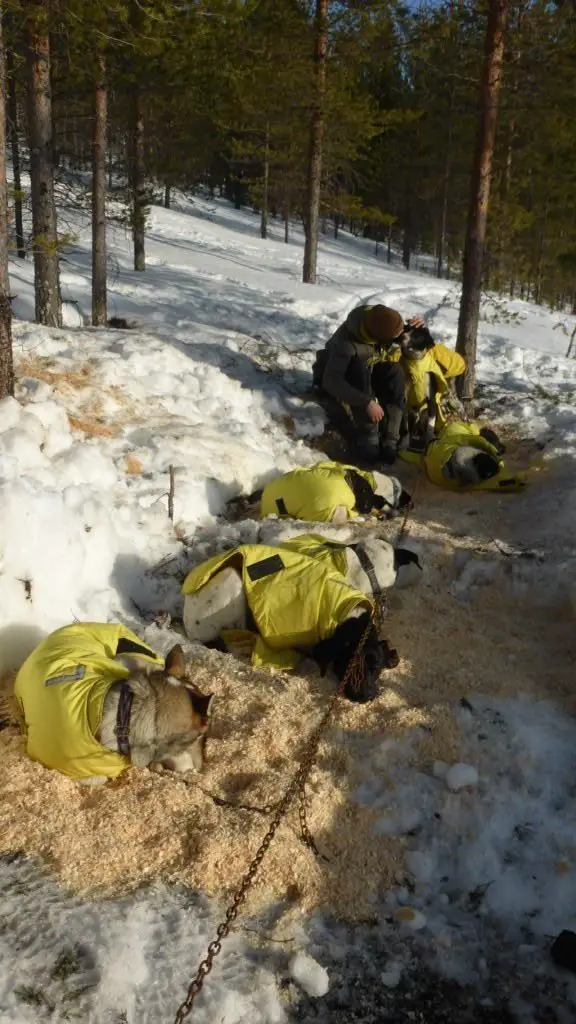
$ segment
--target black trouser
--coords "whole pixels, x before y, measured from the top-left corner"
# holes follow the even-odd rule
[[[406,406],[404,373],[399,363],[389,362],[382,362],[374,365],[371,370],[371,391],[386,413],[385,419],[378,424],[374,424],[369,420],[364,406],[350,406],[350,416],[339,401],[323,393],[323,405],[331,422],[342,435],[349,439],[356,439],[374,447],[379,444],[396,446],[400,438]],[[366,368],[356,356],[349,364],[345,377],[347,382],[360,390],[364,390],[366,383]]]

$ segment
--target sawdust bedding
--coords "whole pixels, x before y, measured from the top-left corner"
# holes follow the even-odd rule
[[[397,669],[384,673],[382,698],[364,707],[339,701],[336,719],[322,740],[308,788],[308,825],[322,857],[318,858],[302,843],[295,807],[279,830],[248,903],[251,910],[281,899],[296,911],[325,905],[338,916],[356,921],[370,915],[370,895],[401,878],[405,839],[374,834],[376,811],[352,798],[379,743],[418,731],[409,756],[427,771],[434,759],[459,760],[458,726],[452,710],[463,697],[473,701],[475,694],[559,696],[558,664],[568,664],[571,626],[554,612],[523,606],[502,588],[486,586],[468,608],[446,590],[453,576],[454,539],[440,521],[468,522],[459,496],[441,495],[444,516],[434,518],[438,497],[426,483],[410,528],[411,538],[426,542],[427,579],[417,588],[391,592],[384,632],[403,657]],[[183,779],[135,769],[102,787],[83,787],[27,759],[17,728],[11,725],[0,730],[0,853],[20,851],[39,856],[69,889],[85,894],[111,896],[127,892],[157,877],[216,895],[229,895],[236,887],[266,831],[269,816],[257,810],[278,801],[296,767],[306,739],[320,717],[333,685],[304,662],[305,676],[253,671],[249,666],[215,652],[194,647],[199,687],[218,696],[204,773]],[[477,546],[478,537],[461,530],[455,544]],[[4,679],[3,710],[9,702],[10,679]],[[393,788],[385,753],[380,768]]]

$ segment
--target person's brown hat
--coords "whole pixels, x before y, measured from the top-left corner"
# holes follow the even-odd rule
[[[401,334],[404,324],[404,320],[400,313],[395,310],[383,305],[376,305],[367,312],[364,319],[364,325],[367,332],[376,342],[383,343],[391,342]]]

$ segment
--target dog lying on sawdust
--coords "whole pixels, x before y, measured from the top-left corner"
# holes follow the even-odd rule
[[[347,683],[343,693],[350,699],[363,703],[378,696],[378,677],[382,669],[395,667],[400,659],[385,639],[380,641],[374,623],[376,600],[384,590],[393,585],[400,566],[414,563],[421,569],[417,554],[404,548],[395,549],[385,541],[372,537],[352,545],[332,542],[319,535],[304,535],[276,545],[248,544],[215,556],[192,570],[183,582],[184,605],[183,618],[186,635],[192,640],[224,649],[250,651],[253,664],[295,669],[304,653],[317,660],[323,676],[330,666],[339,681],[343,680],[361,645],[356,683]]]
[[[132,632],[119,624],[77,623],[62,628],[47,636],[25,661],[16,677],[14,692],[22,712],[27,752],[32,759],[86,784],[104,782],[119,775],[132,764],[138,767],[161,767],[175,772],[198,771],[203,767],[205,742],[211,716],[213,695],[200,693],[192,682],[181,647],[177,644],[164,659],[147,646]]]
[[[326,461],[307,467],[297,468],[273,480],[263,488],[260,505],[260,518],[271,516],[286,517],[312,522],[330,522],[336,525],[341,525],[358,516],[377,516],[383,518],[394,518],[411,504],[411,496],[402,489],[399,479],[375,471],[369,472],[347,464]]]

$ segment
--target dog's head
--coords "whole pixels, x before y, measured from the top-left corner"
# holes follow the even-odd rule
[[[488,453],[480,452],[473,458],[473,463],[480,482],[491,478],[498,473],[500,466],[498,461]]]
[[[411,503],[411,497],[407,492],[403,490],[399,479],[393,476],[389,476],[377,471],[373,471],[373,474],[376,487],[375,491],[376,497],[375,501],[380,501],[385,513],[390,517],[393,517],[406,508],[406,505]]]
[[[394,566],[397,572],[402,566],[416,565],[419,570],[423,572],[423,568],[421,564],[417,553],[410,549],[404,548],[396,548],[394,551]]]
[[[152,669],[131,665],[128,659],[123,659],[132,672],[127,682],[135,695],[141,698],[132,715],[129,733],[132,762],[139,768],[153,763],[174,772],[201,771],[204,761],[204,747],[212,713],[214,694],[202,694],[194,683],[192,666],[187,663],[180,645],[175,645],[167,655],[163,669]]]
[[[430,331],[425,327],[414,327],[406,324],[402,342],[402,353],[408,360],[418,360],[423,358],[427,351],[434,347],[435,343]]]
[[[344,689],[345,696],[352,701],[362,703],[375,699],[379,693],[378,679],[381,671],[386,668],[395,667],[399,661],[396,651],[390,648],[386,641],[379,641],[375,627],[371,626],[367,637],[358,656],[357,662]],[[360,617],[348,619],[340,625],[332,636],[316,645],[312,653],[320,668],[323,676],[330,666],[338,680],[342,681],[349,669],[351,662],[356,658],[360,641],[370,624],[369,612],[364,612]]]

